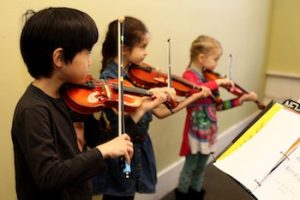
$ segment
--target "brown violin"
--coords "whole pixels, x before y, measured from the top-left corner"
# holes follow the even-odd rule
[[[149,66],[144,66],[132,65],[128,67],[128,75],[129,77],[133,83],[135,85],[142,88],[148,89],[156,87],[166,87],[168,84],[168,75],[159,71],[154,68]],[[171,76],[172,80],[172,86],[175,90],[177,95],[180,96],[188,96],[192,94],[193,93],[201,91],[201,88],[190,82],[181,77],[172,74]]]
[[[144,66],[143,66],[132,65],[128,67],[128,75],[135,86],[141,87],[145,89],[149,89],[155,87],[166,87],[168,84],[168,75],[165,73],[163,73],[148,65]],[[185,96],[185,97],[189,96],[194,93],[202,91],[201,87],[200,87],[189,81],[179,76],[171,74],[172,82],[172,86],[175,90],[177,95],[180,96]],[[218,105],[222,104],[222,100],[221,98],[217,98],[212,95],[211,97],[210,97],[215,104]]]
[[[101,111],[105,107],[118,108],[118,79],[114,79],[106,80],[102,79],[100,80],[96,80],[91,76],[87,76],[85,83],[79,85],[71,84],[67,85],[64,91],[63,96],[66,103],[71,109],[79,113],[84,114],[90,114]],[[125,80],[123,90],[124,88],[124,108],[125,112],[129,113],[134,111],[142,104],[141,97],[146,96],[152,97],[153,93],[147,90],[140,88],[136,87],[130,82]],[[164,103],[169,109],[174,108],[179,104],[173,100],[170,100]]]
[[[89,114],[97,112],[101,110],[105,107],[111,107],[118,108],[118,88],[117,79],[105,80],[95,80],[90,76],[84,84],[76,85],[71,84],[66,86],[66,88],[64,91],[63,96],[66,103],[70,108],[79,113],[85,114]],[[132,112],[141,105],[141,96],[152,96],[152,93],[147,90],[142,90],[144,89],[134,87],[130,82],[124,80],[124,104],[126,112]]]
[[[235,82],[234,86],[235,84],[234,88],[223,87],[233,94],[239,97],[249,92],[237,84]],[[203,74],[207,81],[218,80],[216,79],[221,79],[225,78],[218,73],[205,69],[207,70],[203,70]],[[264,109],[265,107],[265,105],[259,101],[257,100],[255,101],[254,101],[257,105],[259,109]]]

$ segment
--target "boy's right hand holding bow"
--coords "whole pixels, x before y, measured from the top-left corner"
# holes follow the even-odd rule
[[[126,162],[130,164],[130,161],[133,154],[133,143],[131,142],[130,137],[126,134],[122,134],[122,135],[115,138],[103,144],[99,145],[96,147],[101,153],[104,159],[107,158],[111,158],[124,157],[126,161]]]

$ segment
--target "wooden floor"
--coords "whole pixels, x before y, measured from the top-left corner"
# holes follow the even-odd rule
[[[204,200],[253,200],[256,198],[254,198],[248,193],[235,181],[227,175],[222,172],[217,168],[211,164],[210,164],[207,169],[205,177],[204,186],[206,193]],[[175,200],[175,196],[173,192],[166,196],[161,200]]]

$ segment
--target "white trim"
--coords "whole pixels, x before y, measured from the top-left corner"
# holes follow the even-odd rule
[[[296,100],[300,98],[299,90],[300,86],[300,75],[294,75],[276,72],[272,71],[274,72],[267,72],[266,84],[265,91],[265,100],[268,101],[273,100],[279,102],[281,102],[286,99],[292,99]]]
[[[179,174],[183,165],[184,161],[184,158],[180,159],[169,166],[162,170],[158,173],[158,182],[156,188],[156,193],[154,194],[138,194],[135,196],[135,200],[157,200],[161,199],[176,188],[178,180]],[[219,134],[217,147],[216,154],[217,155],[224,150],[227,146],[242,130],[257,114],[258,113],[253,113],[245,119],[236,124],[220,134]],[[214,159],[212,158],[209,160],[211,161]]]
[[[284,78],[291,78],[300,79],[300,74],[289,73],[276,71],[268,71],[267,70],[266,75],[269,76]]]

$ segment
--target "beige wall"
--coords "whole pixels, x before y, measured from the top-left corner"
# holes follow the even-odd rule
[[[93,51],[94,62],[91,69],[94,75],[98,77],[99,64],[101,59],[99,55],[101,43],[108,23],[121,15],[131,15],[142,19],[150,30],[152,38],[149,47],[149,55],[146,61],[166,72],[167,62],[167,45],[166,41],[170,36],[172,43],[172,61],[174,74],[181,74],[188,62],[188,52],[191,41],[200,34],[206,34],[216,37],[224,46],[224,55],[220,62],[218,72],[224,74],[228,73],[228,55],[233,54],[233,79],[242,86],[248,89],[253,90],[262,95],[264,84],[264,66],[271,0],[228,0],[224,1],[216,0],[154,0],[150,1],[142,0],[112,0],[108,1],[94,0],[46,0],[42,1],[34,0],[10,0],[2,2],[0,9],[0,50],[2,70],[0,82],[1,96],[1,120],[0,157],[1,161],[0,174],[0,199],[12,200],[16,198],[14,187],[14,172],[12,144],[10,134],[12,114],[16,103],[31,79],[27,73],[19,52],[19,36],[22,25],[21,16],[28,8],[36,10],[50,6],[66,6],[80,9],[91,15],[95,20],[100,30],[100,39]],[[161,170],[177,160],[182,131],[185,111],[164,120],[155,120],[150,127],[157,159],[158,169]],[[255,104],[248,104],[236,109],[220,114],[220,121],[221,131],[227,129],[238,121],[243,119],[256,110]],[[229,96],[224,93],[224,97]]]
[[[300,20],[299,22],[300,15],[299,11],[300,5],[300,1],[296,0],[274,0],[274,7],[273,11],[271,27],[270,42],[269,55],[267,61],[267,68],[268,72],[273,73],[296,76],[300,77]]]

